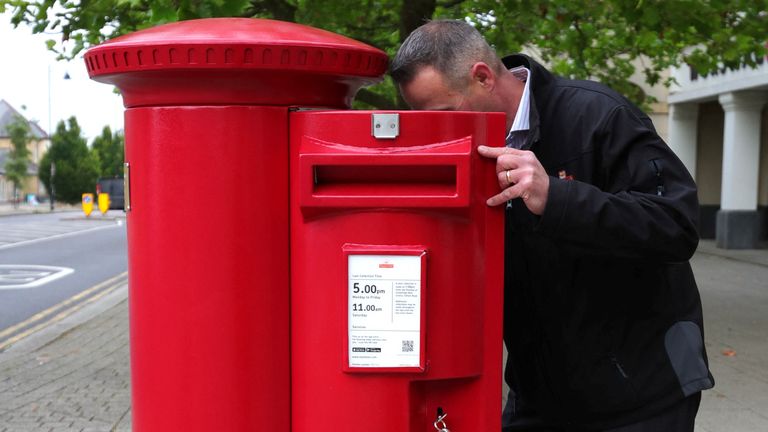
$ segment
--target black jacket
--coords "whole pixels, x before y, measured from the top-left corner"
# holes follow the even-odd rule
[[[531,214],[519,199],[507,211],[505,341],[510,352],[505,377],[517,395],[518,415],[535,413],[549,422],[581,426],[610,427],[642,420],[692,394],[714,386],[704,351],[702,313],[699,293],[688,261],[698,245],[697,222],[698,206],[696,185],[681,162],[658,136],[649,118],[623,97],[599,83],[558,78],[526,56],[518,55],[503,59],[508,68],[524,64],[531,72],[531,130],[525,147],[533,151],[550,176],[549,197],[542,217]]]

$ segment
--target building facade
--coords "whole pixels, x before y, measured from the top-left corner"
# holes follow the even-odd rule
[[[669,144],[686,165],[697,182],[702,211],[700,221],[702,238],[715,238],[718,247],[732,249],[749,249],[765,247],[768,234],[768,111],[765,106],[768,101],[768,61],[763,59],[757,68],[746,67],[735,71],[721,71],[704,77],[687,66],[674,69],[672,73],[678,84],[669,91]]]
[[[19,193],[19,197],[23,199],[26,195],[31,194],[38,196],[47,194],[38,177],[38,169],[39,163],[43,156],[48,150],[50,141],[47,133],[34,122],[29,122],[30,131],[32,138],[27,145],[30,155],[27,171],[28,175]],[[27,120],[17,110],[4,100],[0,99],[0,202],[10,201],[14,199],[14,185],[5,177],[5,165],[13,148],[6,126],[14,121],[15,116],[19,116]]]

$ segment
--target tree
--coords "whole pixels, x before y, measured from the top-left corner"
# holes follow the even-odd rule
[[[648,84],[657,84],[668,66],[688,63],[702,74],[754,65],[766,55],[765,41],[768,24],[768,0],[721,0],[716,2],[703,0],[608,0],[596,2],[592,0],[533,0],[515,1],[481,0],[466,1],[456,0],[203,0],[197,1],[159,0],[94,0],[79,2],[56,0],[0,0],[0,11],[10,5],[13,9],[12,24],[29,23],[35,32],[52,32],[61,34],[59,41],[49,40],[49,46],[65,57],[72,58],[85,48],[109,38],[150,26],[183,19],[220,16],[266,17],[311,25],[346,35],[381,48],[391,56],[409,33],[427,19],[438,18],[466,19],[475,24],[500,53],[511,53],[525,48],[534,52],[560,74],[578,78],[593,78],[604,82],[641,104],[652,101],[640,88],[629,81],[638,59],[643,62],[642,71]],[[360,91],[357,100],[379,109],[401,106],[391,81],[387,78],[382,84]]]
[[[51,191],[51,165],[55,162],[55,174],[53,178],[53,186],[56,192],[56,199],[65,202],[74,204],[81,201],[82,193],[93,191],[99,175],[99,166],[97,158],[89,151],[85,140],[81,134],[81,130],[75,117],[70,117],[66,124],[62,121],[58,123],[56,130],[51,139],[52,143],[50,149],[41,160],[38,175],[48,191]]]
[[[118,132],[112,133],[110,126],[105,126],[101,135],[94,139],[91,146],[91,150],[99,163],[99,171],[101,177],[122,177],[123,173],[124,153],[124,136]]]
[[[27,146],[31,139],[30,127],[27,121],[22,117],[18,115],[14,115],[13,120],[6,127],[12,145],[12,149],[9,154],[9,158],[6,162],[5,167],[5,177],[13,184],[14,190],[14,205],[18,206],[18,191],[23,188],[24,181],[28,175],[28,165],[30,156],[30,152]]]

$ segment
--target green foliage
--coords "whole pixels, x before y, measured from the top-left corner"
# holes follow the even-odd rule
[[[118,132],[112,133],[110,127],[106,126],[103,130],[101,135],[94,139],[91,146],[91,152],[98,161],[100,174],[101,177],[121,177],[123,172],[124,154],[124,138],[123,134]]]
[[[5,176],[14,185],[14,197],[17,197],[18,191],[23,187],[23,183],[27,175],[30,153],[27,146],[31,139],[30,127],[27,121],[20,116],[16,115],[6,128],[12,144],[12,149],[9,154],[9,158],[6,162],[5,167]]]
[[[82,193],[91,192],[94,188],[99,175],[99,161],[89,150],[85,140],[82,136],[80,128],[75,117],[71,117],[66,123],[62,121],[58,123],[55,134],[51,137],[52,145],[41,161],[38,174],[48,191],[51,192],[51,164],[55,163],[55,174],[53,178],[53,184],[56,200],[74,204],[81,201]]]
[[[179,0],[0,0],[0,10],[9,5],[14,11],[13,24],[29,23],[36,32],[59,32],[62,38],[51,46],[65,57],[72,58],[83,49],[112,37],[147,27],[178,20],[219,16],[263,17],[299,22],[349,36],[380,48],[392,56],[404,38],[426,19],[439,18],[469,19],[481,31],[500,54],[515,52],[524,48],[551,65],[555,72],[571,77],[596,79],[609,85],[641,104],[653,101],[639,87],[629,81],[638,59],[642,61],[641,71],[647,83],[671,85],[670,78],[662,79],[662,73],[672,65],[689,64],[701,74],[753,65],[766,55],[765,43],[768,26],[768,0],[605,0],[522,0],[518,1],[474,0]],[[388,78],[380,84],[360,92],[357,98],[365,107],[390,108],[403,105]]]
[[[47,44],[63,58],[72,59],[84,49],[108,39],[137,30],[165,23],[198,18],[237,16],[241,14],[249,4],[247,0],[84,0],[80,1],[64,0],[0,0],[0,11],[10,5],[13,11],[11,22],[16,26],[22,23],[30,24],[34,33],[60,33],[60,41]]]
[[[595,79],[607,84],[640,104],[654,101],[637,86],[629,81],[638,59],[643,63],[642,72],[647,83],[671,85],[671,78],[662,79],[662,73],[671,66],[687,63],[703,74],[721,68],[736,69],[744,65],[754,66],[756,59],[765,56],[766,29],[768,25],[768,1],[723,0],[715,2],[699,0],[666,0],[608,1],[570,0],[503,2],[482,0],[462,3],[470,7],[465,10],[484,31],[487,38],[502,52],[516,51],[524,47],[534,52],[558,73],[570,77]]]

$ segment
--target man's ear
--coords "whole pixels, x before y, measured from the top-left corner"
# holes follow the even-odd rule
[[[471,71],[471,75],[472,81],[477,83],[482,87],[489,90],[493,89],[495,85],[496,76],[493,70],[486,63],[482,62],[477,62],[472,66]]]

